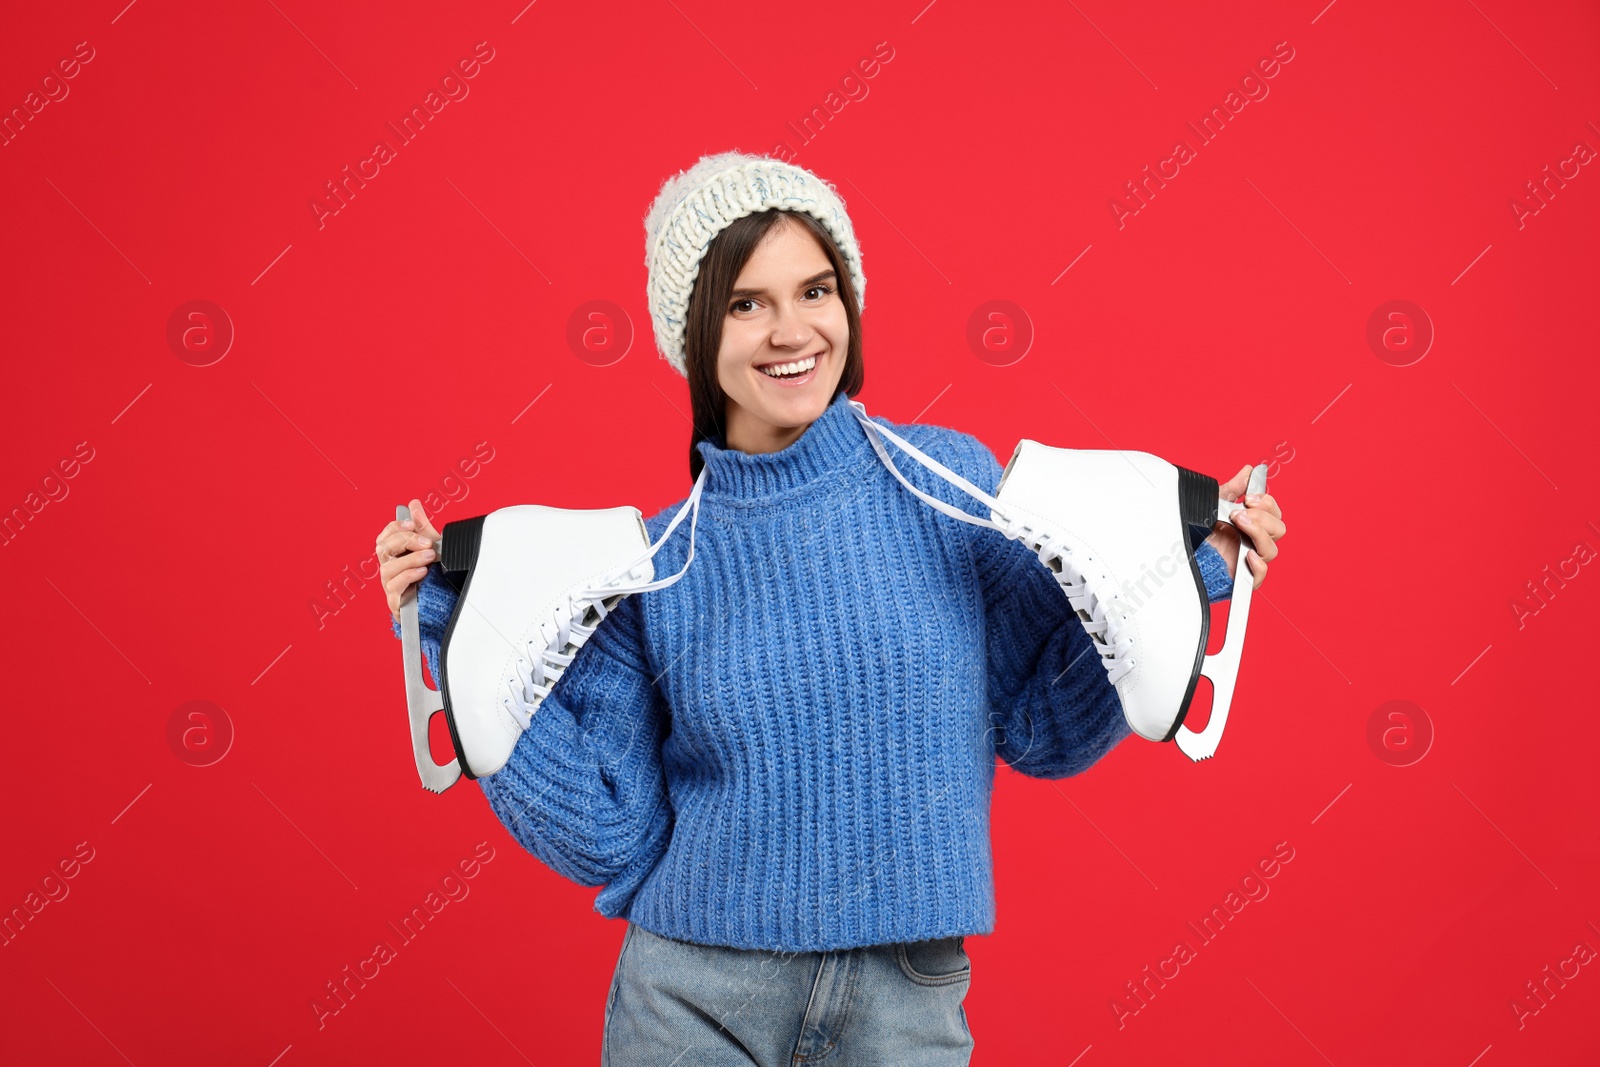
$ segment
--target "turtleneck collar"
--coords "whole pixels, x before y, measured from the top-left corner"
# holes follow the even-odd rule
[[[705,464],[707,479],[703,494],[754,501],[795,490],[857,460],[870,446],[865,429],[859,425],[848,395],[840,389],[823,413],[805,429],[797,440],[777,452],[755,454],[722,447],[724,439],[702,440],[696,446]]]

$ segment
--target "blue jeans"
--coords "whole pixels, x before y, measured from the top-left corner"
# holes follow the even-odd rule
[[[971,970],[961,937],[878,945],[826,952],[782,952],[699,945],[661,936],[629,922],[606,1004],[602,1067],[788,1067],[824,1063],[832,1067],[956,1067],[968,1064],[973,1043],[962,1004],[970,984]]]

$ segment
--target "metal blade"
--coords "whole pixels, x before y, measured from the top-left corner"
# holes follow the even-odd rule
[[[1212,682],[1213,692],[1211,711],[1206,727],[1199,733],[1181,725],[1174,739],[1184,754],[1196,762],[1209,758],[1215,753],[1225,728],[1242,655],[1254,580],[1244,557],[1248,543],[1241,533],[1240,553],[1236,566],[1224,644],[1220,651],[1204,658],[1200,673]],[[1267,466],[1261,463],[1253,469],[1246,488],[1246,494],[1260,494],[1266,490]]]
[[[407,703],[414,759],[423,787],[435,793],[442,793],[461,777],[460,761],[454,757],[447,765],[438,765],[432,757],[428,739],[429,723],[433,715],[443,709],[443,699],[440,692],[428,686],[424,677],[417,600],[417,583],[412,583],[402,596],[400,611]],[[405,521],[411,517],[408,505],[402,505],[397,508],[397,521]]]

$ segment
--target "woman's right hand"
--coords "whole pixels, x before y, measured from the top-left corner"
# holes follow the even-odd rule
[[[427,517],[419,498],[410,501],[411,520],[392,520],[377,537],[375,550],[380,566],[380,576],[392,617],[398,622],[401,599],[407,588],[425,577],[427,566],[436,559],[436,546],[441,538]]]

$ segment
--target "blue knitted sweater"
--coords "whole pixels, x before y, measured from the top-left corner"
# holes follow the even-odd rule
[[[680,940],[745,948],[807,952],[992,931],[995,911],[988,817],[996,756],[1024,775],[1055,779],[1084,771],[1130,733],[1099,656],[1052,574],[1024,544],[937,512],[902,487],[878,459],[842,391],[797,441],[776,453],[754,454],[699,443],[708,470],[691,566],[678,583],[624,599],[575,657],[500,771],[478,781],[493,811],[519,843],[560,875],[599,890],[595,910]],[[979,439],[952,429],[875,419],[993,495],[1002,467]],[[458,591],[436,563],[418,587],[423,646],[436,679],[439,644]],[[977,502],[888,444],[900,471],[922,490],[977,515]],[[680,570],[689,546],[687,518],[653,558],[658,578]],[[1211,600],[1230,595],[1226,564],[1210,545],[1196,552]],[[646,520],[652,544],[682,504],[681,500]]]

